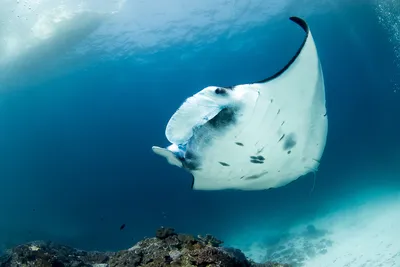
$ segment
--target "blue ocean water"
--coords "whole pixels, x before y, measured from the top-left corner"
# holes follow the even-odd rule
[[[400,194],[400,128],[398,124],[400,113],[400,33],[400,4],[395,1],[273,1],[172,1],[168,3],[149,4],[142,1],[115,1],[110,6],[88,1],[22,1],[0,0],[0,14],[4,18],[0,25],[0,163],[1,184],[0,207],[0,248],[38,239],[47,239],[84,249],[113,250],[128,248],[145,236],[152,236],[159,226],[173,226],[177,231],[198,234],[210,233],[246,251],[256,242],[261,251],[292,228],[353,206],[372,204],[378,198]],[[164,134],[166,122],[185,99],[208,85],[240,84],[265,78],[279,69],[292,57],[302,40],[302,32],[287,19],[293,15],[303,17],[310,25],[322,64],[325,80],[329,121],[328,140],[313,191],[314,176],[309,174],[284,187],[265,191],[192,191],[190,174],[168,164],[152,152],[151,145],[168,144]],[[122,232],[118,229],[123,222],[127,226]]]

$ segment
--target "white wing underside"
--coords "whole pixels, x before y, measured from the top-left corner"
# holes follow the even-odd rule
[[[198,170],[190,170],[194,177],[193,189],[204,190],[239,189],[244,190],[259,190],[280,187],[310,172],[317,170],[326,142],[328,127],[325,104],[325,91],[322,71],[314,41],[310,31],[301,51],[293,63],[282,73],[276,78],[263,83],[246,84],[235,86],[233,90],[236,96],[240,96],[239,101],[241,106],[236,123],[221,135],[213,136],[212,146],[201,147],[201,165]],[[180,109],[180,114],[190,114],[178,119],[171,119],[171,125],[167,126],[167,138],[172,142],[186,142],[193,133],[192,126],[199,126],[206,122],[203,118],[215,116],[221,108],[213,104],[219,100],[211,101],[208,97],[204,104],[191,105],[189,100]],[[193,116],[195,109],[199,116]],[[202,110],[201,106],[209,107]],[[253,158],[258,163],[251,162]]]

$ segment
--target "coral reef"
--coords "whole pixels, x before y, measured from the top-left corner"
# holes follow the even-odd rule
[[[207,267],[215,267],[219,266],[224,267],[284,267],[289,266],[276,263],[266,263],[260,264],[249,261],[240,250],[232,248],[225,248],[220,246],[223,242],[210,235],[196,237],[189,235],[175,233],[174,228],[159,228],[156,233],[156,237],[144,239],[140,241],[129,249],[116,252],[88,252],[48,242],[37,241],[17,246],[9,251],[0,258],[0,267],[125,267],[165,267],[176,267],[181,266],[190,267],[194,266]]]

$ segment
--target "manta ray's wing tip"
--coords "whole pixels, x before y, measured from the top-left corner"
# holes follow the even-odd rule
[[[299,25],[304,31],[308,33],[309,32],[309,28],[307,22],[303,19],[299,17],[295,16],[291,16],[289,19]]]

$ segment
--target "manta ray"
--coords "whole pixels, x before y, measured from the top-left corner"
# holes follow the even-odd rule
[[[291,60],[276,73],[269,77],[256,82],[231,86],[208,86],[186,100],[173,115],[166,126],[165,135],[171,145],[165,148],[153,146],[152,151],[165,158],[171,164],[187,170],[193,177],[192,188],[196,190],[220,190],[227,189],[250,190],[260,190],[281,187],[311,172],[317,172],[326,143],[328,128],[328,120],[326,110],[325,90],[323,74],[315,43],[308,25],[304,20],[298,17],[290,17],[305,33],[304,40]]]

